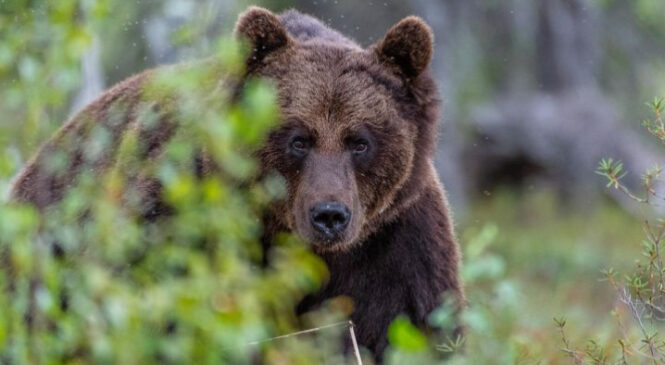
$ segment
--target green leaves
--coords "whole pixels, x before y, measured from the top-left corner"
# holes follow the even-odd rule
[[[620,180],[628,173],[623,170],[623,163],[620,161],[615,161],[611,158],[606,159],[602,159],[598,167],[595,172],[599,175],[604,176],[608,179],[607,187],[615,186],[613,188],[618,188],[620,184]]]
[[[72,126],[53,141],[55,147],[43,157],[43,173],[67,181],[63,200],[40,213],[27,206],[0,202],[0,362],[61,364],[68,363],[130,364],[173,363],[249,363],[252,357],[271,356],[293,364],[315,364],[326,356],[340,357],[339,336],[322,334],[321,344],[305,338],[295,343],[267,343],[258,351],[247,343],[299,330],[293,310],[301,297],[319,287],[327,275],[326,265],[296,238],[286,235],[278,239],[274,248],[264,253],[260,239],[263,232],[261,217],[268,205],[287,194],[283,178],[269,174],[259,180],[257,163],[252,157],[278,119],[278,110],[273,86],[261,80],[253,80],[231,101],[229,82],[236,81],[244,71],[242,47],[229,39],[220,42],[213,59],[153,72],[139,92],[118,95],[103,113],[91,113],[74,120]],[[11,36],[0,47],[0,93],[0,111],[12,120],[0,120],[0,193],[8,189],[11,176],[61,120],[51,111],[66,109],[69,93],[76,87],[80,56],[90,43],[92,21],[100,21],[108,7],[105,1],[65,0],[42,5],[36,13],[17,5],[26,28],[7,31],[12,18],[0,12],[0,31]],[[317,318],[324,321],[341,316],[333,309],[322,309]]]
[[[619,303],[612,314],[617,317],[622,334],[618,340],[621,352],[621,364],[627,364],[629,359],[660,363],[663,358],[662,344],[664,339],[658,333],[662,326],[662,303],[665,296],[665,269],[662,258],[662,241],[665,236],[665,224],[661,218],[654,224],[647,219],[644,225],[645,239],[641,242],[643,258],[637,262],[635,270],[619,279],[614,268],[603,271],[604,278],[616,291]],[[639,202],[659,206],[663,198],[657,185],[661,182],[662,167],[656,166],[646,171],[642,177],[642,185],[644,189],[644,198],[638,197],[627,187],[622,184],[621,179],[627,174],[623,169],[623,163],[609,159],[602,159],[595,173],[608,178],[607,187],[613,187],[622,191],[630,198]],[[656,98],[651,102],[645,104],[651,109],[653,116],[642,123],[649,133],[665,144],[665,124],[663,118],[665,107],[665,98]],[[608,360],[606,347],[590,339],[583,353],[595,363],[604,363]],[[564,323],[557,322],[561,332],[565,351],[579,363],[582,351],[572,349],[563,331]],[[657,2],[641,1],[636,3],[642,6],[653,5]],[[632,322],[622,318],[622,311],[624,317],[630,317]],[[634,351],[639,345],[640,351]]]
[[[388,338],[390,342],[396,349],[411,352],[416,352],[421,351],[427,348],[427,339],[406,317],[400,316],[395,319],[391,324],[388,331]]]

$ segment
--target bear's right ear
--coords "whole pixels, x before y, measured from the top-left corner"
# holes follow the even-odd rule
[[[286,30],[277,16],[273,13],[266,9],[254,6],[250,6],[246,11],[239,15],[235,28],[234,33],[236,37],[249,42],[251,49],[251,53],[248,62],[259,62],[263,60],[266,55],[288,45],[291,40]]]

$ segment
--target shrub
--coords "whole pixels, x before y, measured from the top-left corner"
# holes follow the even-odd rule
[[[259,357],[271,363],[310,364],[314,362],[339,363],[341,355],[335,355],[342,329],[327,331],[320,337],[251,343],[298,329],[293,309],[301,296],[317,288],[326,273],[325,265],[294,237],[282,236],[266,258],[262,249],[260,217],[267,203],[284,195],[283,181],[273,175],[257,179],[257,165],[251,156],[274,123],[277,112],[272,86],[260,80],[250,80],[237,100],[219,85],[220,75],[230,79],[242,72],[244,57],[241,46],[228,39],[219,41],[216,53],[210,60],[155,72],[141,93],[139,124],[151,127],[158,123],[152,105],[166,105],[179,125],[162,153],[148,162],[140,158],[137,130],[130,128],[124,133],[112,164],[100,174],[84,169],[62,201],[43,212],[12,202],[0,203],[0,362],[12,364],[109,363],[136,364],[163,363],[247,363]],[[14,118],[0,124],[0,189],[6,193],[23,153],[33,149],[53,128],[39,118],[58,113],[77,83],[66,76],[74,74],[84,45],[89,41],[88,23],[76,21],[78,2],[50,2],[40,14],[21,13],[22,20],[42,31],[13,33],[11,41],[0,45],[1,110]],[[172,213],[151,223],[138,210],[142,198],[131,189],[135,177],[159,180]],[[88,137],[82,146],[90,160],[109,148],[110,134],[94,120],[86,121]],[[196,174],[196,157],[203,150],[216,170],[202,177]],[[71,156],[65,144],[63,153],[52,155],[53,167],[63,166]],[[127,106],[115,103],[108,119],[123,117]],[[315,317],[325,323],[339,319],[332,311],[321,311]],[[0,12],[1,34],[8,34],[12,19]],[[22,8],[21,2],[3,2],[3,6]],[[56,51],[67,48],[66,57]]]
[[[658,217],[662,212],[662,168],[657,166],[645,172],[642,178],[643,193],[632,191],[621,182],[625,174],[623,163],[612,159],[606,159],[601,161],[596,172],[608,179],[607,187],[620,190],[639,203],[654,208],[649,215],[656,217],[646,219],[643,227],[646,236],[642,243],[642,258],[636,261],[635,269],[631,272],[621,275],[611,268],[604,272],[604,278],[615,290],[617,297],[617,303],[612,315],[620,328],[620,336],[609,345],[605,345],[594,340],[588,340],[585,346],[577,346],[566,335],[565,328],[567,324],[564,318],[554,320],[560,332],[564,351],[576,364],[602,364],[607,363],[630,364],[636,363],[655,364],[665,363],[665,339],[662,334],[665,310],[665,269],[662,258],[662,243],[665,236],[665,219]],[[665,143],[665,126],[663,117],[665,110],[665,97],[648,104],[654,116],[642,123],[645,129],[661,143]]]

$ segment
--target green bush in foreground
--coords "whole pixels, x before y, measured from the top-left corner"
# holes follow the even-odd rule
[[[156,72],[142,92],[139,123],[157,123],[150,107],[156,101],[167,103],[180,127],[160,155],[149,162],[139,159],[138,130],[130,128],[125,132],[112,165],[100,175],[84,170],[61,202],[40,214],[32,208],[13,203],[0,203],[0,363],[18,364],[113,363],[132,364],[167,363],[247,363],[258,356],[275,363],[308,364],[334,360],[339,336],[332,330],[326,341],[309,339],[250,344],[255,341],[296,330],[298,324],[293,312],[298,299],[316,288],[326,274],[325,266],[293,237],[284,236],[270,252],[269,261],[262,256],[260,217],[266,205],[284,194],[283,181],[272,176],[256,180],[257,166],[251,157],[275,121],[277,110],[273,91],[268,84],[255,80],[249,82],[240,100],[231,102],[226,90],[217,87],[221,75],[231,78],[241,72],[244,56],[236,42],[225,40],[219,42],[219,53],[208,62]],[[27,114],[16,113],[12,126],[3,124],[5,132],[0,140],[1,189],[7,192],[10,176],[16,171],[16,141],[26,137],[20,128],[11,127],[31,120],[32,110],[42,114],[58,102],[44,99],[30,100],[32,94],[49,95],[59,86],[34,80],[26,71],[6,69],[2,75],[3,85],[18,72],[20,85],[2,91],[14,98],[0,106],[6,112],[25,105]],[[149,223],[133,208],[139,199],[128,188],[135,177],[158,179],[174,214]],[[91,156],[107,149],[110,138],[107,131],[91,120],[84,148]],[[196,174],[195,161],[198,152],[204,151],[217,171],[202,178]],[[114,105],[109,119],[122,118],[126,105]],[[71,155],[53,155],[53,167],[63,166]],[[58,17],[59,8],[46,8],[47,16]],[[65,65],[54,60],[53,71],[60,72]],[[321,321],[331,321],[337,318],[326,316]]]
[[[665,364],[665,338],[662,333],[665,328],[665,268],[662,257],[662,243],[665,238],[665,219],[658,217],[650,219],[646,219],[643,227],[646,236],[642,244],[642,258],[636,262],[636,268],[631,272],[621,275],[611,268],[604,272],[605,279],[616,292],[617,302],[612,314],[619,328],[619,336],[612,341],[601,343],[594,340],[588,340],[585,346],[578,346],[566,334],[567,321],[562,318],[554,320],[559,329],[563,346],[562,350],[576,364]],[[620,190],[639,203],[653,207],[656,216],[660,215],[664,198],[662,191],[662,167],[657,166],[645,172],[642,178],[643,193],[633,192],[620,181],[625,175],[623,164],[619,161],[608,159],[600,162],[597,173],[608,179],[607,186]],[[643,122],[644,128],[661,143],[665,143],[665,97],[648,104],[653,113],[653,117]]]

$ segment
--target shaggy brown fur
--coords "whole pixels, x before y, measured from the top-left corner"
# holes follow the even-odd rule
[[[253,7],[240,15],[236,28],[237,35],[249,41],[252,51],[247,61],[247,76],[262,76],[273,80],[277,87],[282,120],[258,155],[263,172],[279,172],[287,181],[288,197],[273,206],[265,221],[265,246],[269,247],[273,235],[281,231],[298,233],[325,260],[330,270],[330,278],[322,290],[305,298],[297,310],[305,312],[336,296],[348,296],[353,300],[355,309],[352,318],[356,325],[359,342],[380,357],[387,344],[386,330],[396,315],[405,314],[420,328],[428,328],[427,316],[447,297],[461,308],[464,298],[458,275],[460,256],[444,192],[433,166],[439,100],[435,84],[427,69],[432,55],[432,32],[420,18],[408,17],[392,27],[381,41],[366,50],[311,17],[290,11],[278,16],[264,9]],[[113,157],[122,133],[133,126],[142,83],[150,75],[150,71],[119,84],[67,123],[55,137],[45,145],[17,179],[13,192],[16,199],[33,203],[42,209],[58,200],[84,164],[102,172]],[[102,125],[111,137],[107,148],[97,156],[88,156],[84,153],[92,125]],[[157,128],[140,133],[148,157],[159,153],[161,144],[171,136],[173,128]],[[48,159],[59,147],[71,157],[71,164],[64,170],[49,169]],[[321,205],[341,207],[326,216],[339,226],[316,226],[316,213]],[[119,120],[106,117],[119,100],[127,107]],[[162,119],[170,126],[167,112],[161,112]],[[159,191],[158,185],[148,190]],[[155,211],[150,205],[145,211]]]

